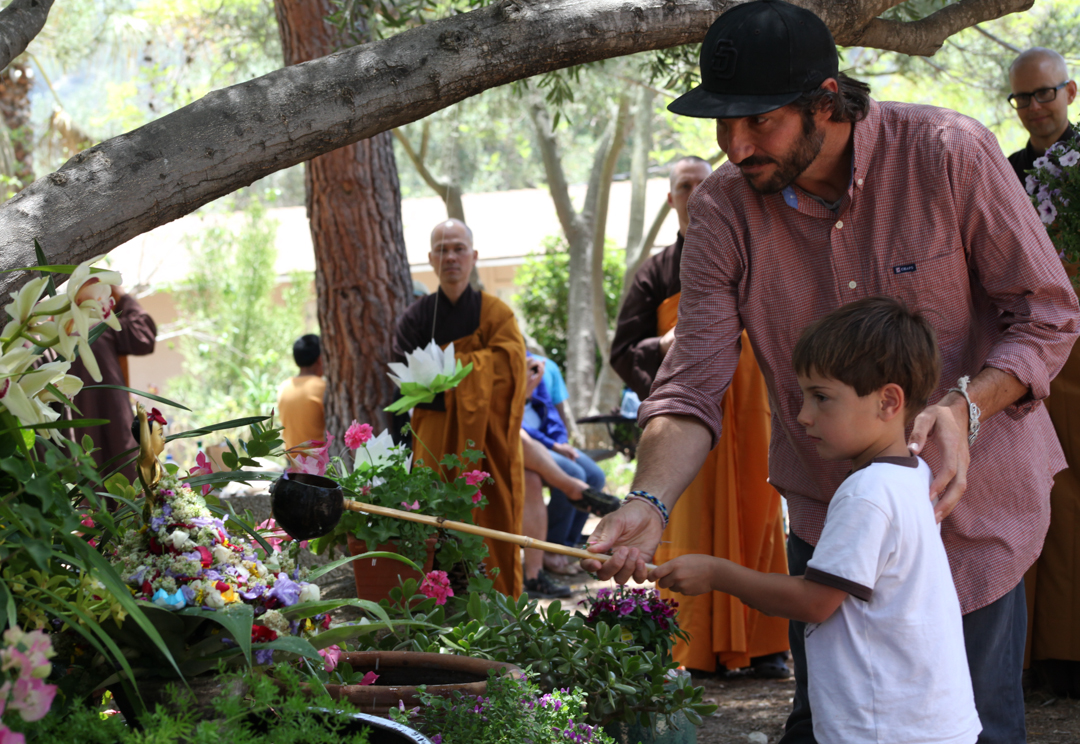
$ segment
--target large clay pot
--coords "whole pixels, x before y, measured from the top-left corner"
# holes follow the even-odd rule
[[[401,581],[412,578],[419,582],[423,580],[423,576],[403,562],[388,558],[373,558],[350,562],[354,570],[357,598],[378,602],[383,599],[389,599],[390,590],[400,585]],[[388,543],[369,549],[365,543],[348,534],[347,539],[350,554],[354,556],[373,551],[399,553],[397,543]],[[427,553],[423,568],[425,573],[432,571],[437,538],[431,537],[426,541]]]
[[[349,663],[355,672],[375,672],[379,677],[373,685],[343,685],[327,684],[326,689],[332,698],[347,700],[364,712],[382,716],[386,715],[390,708],[397,708],[402,703],[407,709],[421,705],[415,687],[426,684],[426,691],[432,695],[449,696],[455,691],[474,696],[485,694],[489,670],[501,670],[518,679],[524,678],[521,669],[511,664],[448,654],[409,652],[386,652],[374,651],[343,653],[339,663]]]
[[[431,744],[431,740],[419,732],[405,725],[391,721],[385,718],[369,714],[358,713],[356,714],[347,714],[350,720],[348,725],[342,733],[359,733],[367,728],[369,744]],[[258,733],[269,733],[269,724],[265,723],[268,719],[264,718],[252,727]],[[340,719],[341,715],[327,710],[327,715],[335,715]]]

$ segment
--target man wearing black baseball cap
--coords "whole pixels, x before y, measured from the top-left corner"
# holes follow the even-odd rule
[[[732,7],[711,26],[701,50],[701,84],[671,104],[672,112],[717,120],[717,139],[730,160],[699,186],[691,200],[681,268],[682,289],[676,338],[638,415],[643,427],[633,488],[639,496],[602,521],[589,541],[593,552],[613,552],[607,563],[584,562],[602,578],[644,581],[667,515],[720,436],[724,415],[719,405],[738,361],[744,328],[766,379],[773,412],[770,482],[787,500],[790,515],[789,572],[802,575],[823,529],[829,499],[848,473],[844,465],[822,461],[798,420],[803,395],[791,367],[791,353],[803,327],[844,304],[869,296],[889,295],[922,312],[936,329],[942,358],[942,382],[913,424],[909,448],[926,459],[936,476],[930,490],[964,617],[964,639],[982,731],[979,743],[1025,741],[1021,680],[1026,620],[1022,575],[1039,554],[1049,519],[1049,493],[1054,474],[1066,465],[1044,406],[1040,405],[1080,331],[1080,307],[1045,231],[992,134],[977,122],[947,109],[871,100],[868,86],[839,72],[836,48],[827,27],[813,13],[778,0],[761,0]],[[791,638],[798,685],[783,744],[815,741],[807,694],[802,624],[792,622]],[[879,740],[901,741],[898,731]]]

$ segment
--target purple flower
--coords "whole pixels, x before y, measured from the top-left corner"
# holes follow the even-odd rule
[[[290,635],[299,635],[300,622],[298,621],[291,621],[290,624]]]
[[[441,734],[436,734],[431,737],[432,744],[442,744],[442,738]]]
[[[213,526],[217,520],[213,518],[209,517],[196,517],[191,520],[191,522],[195,527],[204,528]]]
[[[151,530],[156,532],[161,530],[161,528],[165,525],[166,521],[164,517],[152,517],[150,521],[150,526]]]
[[[129,583],[137,585],[141,585],[143,581],[144,576],[148,568],[142,565],[129,579]]]
[[[276,582],[268,594],[269,597],[276,599],[286,606],[292,606],[298,602],[301,591],[300,585],[292,580],[285,573],[279,574]]]
[[[1048,225],[1053,223],[1056,218],[1057,214],[1056,208],[1049,199],[1048,199],[1039,203],[1038,210],[1040,218],[1043,223]]]
[[[273,649],[258,649],[254,651],[254,663],[257,665],[268,665],[272,663],[273,659]]]
[[[163,515],[167,517],[173,515],[173,510],[170,504],[165,503],[162,508]]]
[[[1061,157],[1059,161],[1062,166],[1071,167],[1076,165],[1080,160],[1080,152],[1074,151],[1070,151]]]
[[[190,604],[193,604],[196,594],[195,590],[188,585],[184,585],[179,589],[182,591],[186,601]]]
[[[218,571],[214,569],[204,569],[201,573],[201,577],[205,579],[215,581],[219,581],[223,579],[222,574]]]
[[[266,592],[266,587],[261,584],[256,584],[251,586],[249,591],[238,591],[241,597],[247,601],[251,601],[263,596]]]

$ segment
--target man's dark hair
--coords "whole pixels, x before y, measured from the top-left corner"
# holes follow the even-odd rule
[[[934,330],[924,317],[897,300],[889,297],[870,297],[847,304],[823,317],[804,330],[793,352],[793,365],[797,374],[807,376],[812,373],[850,385],[861,398],[893,382],[903,389],[906,400],[906,417],[909,422],[926,405],[940,377],[941,360]]]
[[[810,121],[810,132],[814,128],[811,119],[812,115],[827,106],[831,109],[830,121],[845,123],[854,123],[862,120],[868,115],[870,99],[870,86],[841,72],[837,78],[839,91],[835,92],[820,87],[802,94],[792,103],[801,113],[805,129]]]
[[[313,334],[306,334],[295,341],[293,345],[293,357],[297,366],[301,368],[309,367],[315,364],[321,356],[321,349],[320,336]]]

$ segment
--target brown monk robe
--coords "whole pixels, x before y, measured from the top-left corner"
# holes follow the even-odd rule
[[[113,295],[116,300],[115,310],[121,325],[121,330],[106,329],[94,343],[92,349],[102,377],[100,384],[94,381],[80,358],[73,362],[69,373],[82,379],[86,387],[99,384],[128,386],[127,355],[149,355],[155,350],[156,324],[136,300],[118,287],[113,287]],[[108,424],[74,430],[75,439],[81,442],[83,435],[89,435],[98,449],[92,455],[98,466],[118,455],[137,446],[130,430],[134,417],[131,399],[127,391],[112,389],[85,389],[73,398],[82,419],[108,419]],[[128,457],[133,461],[121,470],[131,483],[136,483],[135,452]],[[122,463],[117,461],[109,470]]]
[[[467,449],[479,449],[485,457],[476,467],[491,474],[495,484],[481,487],[489,503],[486,508],[473,510],[475,524],[521,535],[524,494],[524,467],[519,433],[525,404],[526,361],[524,341],[510,308],[494,296],[467,288],[453,305],[441,289],[413,303],[399,321],[395,341],[395,357],[402,362],[406,352],[426,346],[432,338],[443,348],[452,341],[462,366],[473,363],[473,369],[458,387],[439,396],[433,403],[417,405],[410,420],[415,431],[414,458],[433,468],[445,454],[460,454]],[[516,598],[521,594],[523,580],[519,547],[510,543],[485,540],[489,550],[488,569],[499,568],[494,589]]]
[[[722,436],[693,482],[678,500],[653,562],[660,564],[681,555],[696,553],[722,557],[763,572],[787,573],[787,565],[780,496],[768,483],[768,453],[771,428],[767,389],[744,333],[739,366],[722,403],[724,412]],[[788,622],[784,619],[765,616],[730,595],[715,592],[689,597],[662,588],[661,595],[679,602],[679,623],[690,635],[690,642],[678,641],[673,652],[674,659],[685,667],[712,672],[719,663],[730,670],[749,666],[752,658],[788,651]],[[620,317],[613,346],[612,365],[644,401],[663,357],[656,342],[676,324],[681,285],[679,279],[682,235],[675,244],[649,259],[638,272]]]
[[[1025,576],[1029,613],[1029,657],[1040,676],[1060,695],[1080,696],[1080,548],[1080,403],[1080,343],[1073,350],[1058,376],[1052,380],[1046,405],[1068,462],[1068,468],[1057,474],[1051,494],[1051,520],[1041,556]]]

